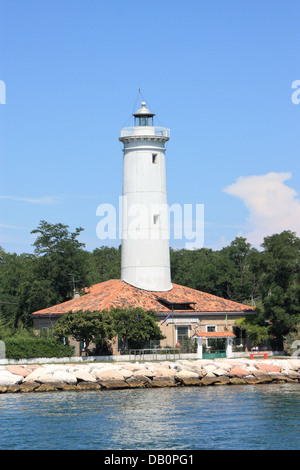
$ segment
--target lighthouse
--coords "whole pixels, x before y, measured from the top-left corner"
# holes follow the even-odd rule
[[[134,126],[121,129],[120,141],[124,144],[123,153],[122,235],[121,280],[135,287],[150,291],[167,291],[172,289],[170,270],[169,237],[169,223],[167,199],[165,151],[165,144],[169,139],[171,133],[168,128],[154,126],[154,114],[146,107],[146,103],[142,102],[139,110],[134,115]]]

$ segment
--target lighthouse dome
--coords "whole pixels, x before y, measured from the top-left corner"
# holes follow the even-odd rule
[[[143,102],[141,103],[142,107],[134,114],[132,115],[135,117],[144,116],[151,117],[156,116],[147,108],[146,107],[146,102]]]

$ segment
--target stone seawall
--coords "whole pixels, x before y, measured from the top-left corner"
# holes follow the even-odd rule
[[[291,357],[291,358],[265,360],[235,359],[193,360],[180,360],[174,361],[122,363],[58,364],[36,365],[14,365],[0,366],[0,393],[14,393],[73,390],[79,391],[90,390],[136,388],[158,387],[195,386],[204,386],[277,383],[292,382],[300,383],[300,359]]]

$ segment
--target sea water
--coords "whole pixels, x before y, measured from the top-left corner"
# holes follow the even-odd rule
[[[106,390],[98,391],[25,393],[8,393],[0,395],[0,449],[11,450],[123,450],[155,449],[168,450],[272,450],[291,450],[300,448],[300,384],[283,384],[249,385],[147,389]]]

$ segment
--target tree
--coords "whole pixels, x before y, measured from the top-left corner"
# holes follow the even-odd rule
[[[18,299],[18,311],[16,317],[15,325],[17,326],[20,320],[27,327],[32,327],[31,313],[35,311],[40,310],[56,303],[56,293],[50,280],[46,279],[30,279],[32,280],[27,280],[20,283],[17,293]]]
[[[0,247],[0,311],[7,327],[12,328],[16,327],[20,316],[20,309],[19,288],[22,283],[33,279],[33,270],[35,259],[35,255],[20,254],[22,255],[7,253]]]
[[[146,311],[140,308],[127,309],[112,309],[111,312],[113,316],[115,329],[121,345],[121,349],[136,349],[143,348],[148,341],[153,340],[160,340],[166,338],[162,334],[157,322],[157,318],[156,313],[150,310]]]
[[[121,246],[118,248],[102,246],[101,248],[97,248],[91,253],[90,262],[90,280],[92,284],[103,282],[112,279],[120,279],[121,273]]]
[[[259,325],[254,317],[244,317],[246,318],[241,318],[235,321],[235,326],[239,327],[241,330],[245,330],[248,338],[249,338],[253,346],[263,346],[267,342],[269,338],[269,334],[270,326],[264,325]]]
[[[77,240],[83,228],[76,228],[75,232],[70,232],[68,226],[60,223],[56,224],[50,224],[45,221],[41,221],[37,229],[33,230],[31,234],[38,234],[37,238],[34,243],[35,249],[35,253],[38,258],[35,267],[35,274],[36,278],[50,281],[56,294],[56,303],[62,302],[70,299],[73,295],[73,281],[76,281],[76,288],[82,288],[88,286],[88,253],[83,250],[84,244]]]
[[[31,234],[40,234],[37,238],[33,245],[35,248],[35,253],[39,255],[50,255],[56,253],[64,253],[67,245],[71,244],[72,247],[78,249],[82,248],[85,244],[79,242],[77,238],[83,230],[83,228],[76,228],[75,232],[70,233],[68,229],[69,227],[60,223],[56,224],[50,224],[43,220],[42,220],[37,228],[37,229],[32,230]]]
[[[219,291],[218,295],[225,298],[239,302],[246,303],[254,300],[258,293],[257,276],[256,278],[251,268],[258,252],[247,243],[246,238],[240,237],[236,237],[229,246],[226,247],[219,251],[217,255],[218,271],[215,281]]]
[[[72,336],[78,341],[83,341],[85,344],[87,350],[91,342],[97,345],[111,339],[115,336],[115,331],[113,327],[113,320],[109,311],[79,311],[77,312],[69,312],[63,315],[55,324],[53,332],[55,336],[64,337]]]
[[[264,249],[262,260],[262,264],[264,269],[264,277],[261,291],[262,297],[262,303],[265,317],[272,325],[270,332],[277,341],[277,347],[282,348],[283,342],[283,337],[296,329],[300,322],[300,240],[292,231],[285,231],[280,234],[275,234],[265,238],[262,245]]]

